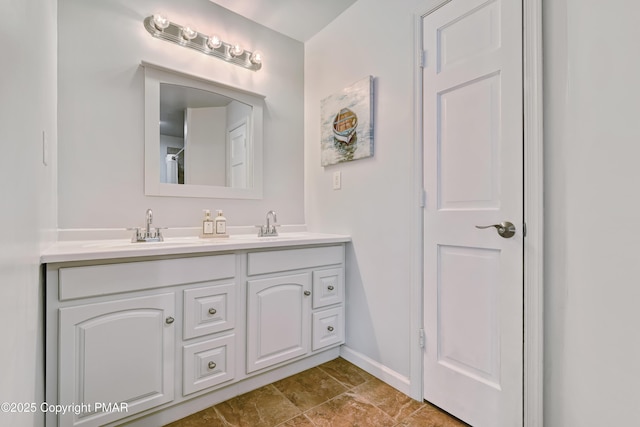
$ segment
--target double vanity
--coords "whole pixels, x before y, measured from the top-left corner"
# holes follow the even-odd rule
[[[47,413],[46,426],[163,425],[230,398],[335,358],[344,339],[344,286],[345,244],[351,240],[348,236],[307,233],[282,233],[278,236],[233,235],[227,239],[169,238],[162,242],[133,243],[123,240],[61,242],[41,256],[46,272],[46,402],[67,409]]]

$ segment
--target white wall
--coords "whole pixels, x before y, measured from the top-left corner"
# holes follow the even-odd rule
[[[640,324],[640,229],[637,225],[640,217],[640,79],[640,56],[638,52],[640,3],[627,1],[565,0],[544,0],[543,5],[544,19],[545,173],[545,427],[637,425],[640,418],[637,410],[640,399],[640,340],[637,335]]]
[[[412,195],[413,181],[412,173],[414,141],[414,13],[424,12],[433,1],[404,0],[391,2],[372,0],[359,0],[333,22],[305,44],[305,145],[306,213],[308,226],[313,230],[351,234],[353,241],[352,250],[347,253],[347,288],[346,341],[349,348],[391,372],[396,378],[408,384],[411,369],[410,348],[412,330],[410,323],[411,291],[411,220],[417,201]],[[327,167],[320,167],[320,100],[367,76],[374,75],[374,157]],[[342,190],[332,190],[332,175],[336,170],[342,173]]]
[[[640,214],[640,126],[638,100],[640,96],[640,56],[637,52],[639,5],[629,1],[601,2],[593,0],[544,0],[545,189],[545,427],[620,425],[638,421],[640,341],[637,337],[640,294],[640,229],[635,226]],[[411,184],[413,77],[411,70],[413,35],[411,13],[426,10],[431,2],[405,0],[386,4],[372,0],[360,0],[305,45],[305,161],[307,222],[312,229],[350,233],[354,240],[353,251],[348,254],[347,345],[400,374],[409,375],[410,240]],[[376,76],[375,158],[324,168],[319,167],[319,103],[322,98],[369,74]],[[331,190],[331,174],[341,170],[343,190]],[[382,216],[396,218],[392,233],[381,231]],[[348,49],[333,49],[348,40]]]
[[[41,249],[55,239],[56,181],[56,0],[5,0],[0,3],[0,16],[4,17],[0,31],[0,49],[3,59],[0,69],[0,193],[1,200],[0,217],[2,228],[0,239],[0,350],[0,402],[41,402],[43,398],[43,348],[42,297],[39,258]],[[0,412],[0,426],[43,426],[44,419],[41,413],[19,413],[11,414]],[[43,130],[49,143],[49,166],[43,165],[42,142]],[[24,37],[32,29],[37,29],[37,49],[28,44]]]
[[[178,2],[169,0],[103,0],[99,2],[80,0],[59,0],[59,167],[59,225],[61,229],[92,228],[118,228],[136,226],[142,222],[147,208],[154,208],[154,221],[158,226],[177,227],[199,227],[203,209],[223,209],[230,225],[251,225],[261,223],[269,209],[277,210],[280,222],[287,224],[304,223],[303,189],[303,44],[228,11],[207,0],[186,0]],[[264,131],[264,199],[259,201],[157,197],[144,197],[143,178],[144,148],[143,69],[139,66],[142,60],[206,77],[224,84],[243,88],[266,96]],[[143,18],[162,10],[173,22],[189,24],[202,31],[215,31],[225,40],[237,40],[248,48],[261,50],[265,57],[262,70],[254,72],[153,37],[143,28]],[[116,159],[120,167],[112,167]]]

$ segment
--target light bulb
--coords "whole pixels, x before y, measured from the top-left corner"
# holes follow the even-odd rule
[[[167,17],[161,14],[154,14],[152,18],[153,18],[153,22],[155,27],[159,30],[162,31],[168,27],[170,23],[170,22]]]
[[[190,40],[194,39],[197,35],[197,31],[193,29],[189,26],[186,26],[182,28],[182,37],[186,40]]]
[[[209,36],[207,40],[207,45],[211,50],[219,48],[222,44],[222,43],[221,39],[216,35],[212,35],[214,36]]]
[[[238,44],[232,44],[229,48],[229,54],[233,57],[237,57],[243,54],[244,53],[244,49]]]
[[[254,64],[258,65],[262,63],[263,57],[262,53],[259,51],[255,51],[251,54],[250,58],[250,62]]]

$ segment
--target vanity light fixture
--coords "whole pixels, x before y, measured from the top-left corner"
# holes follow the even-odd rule
[[[190,27],[191,26],[183,26],[181,34],[184,40],[189,41],[193,40],[198,34],[198,32]]]
[[[241,45],[234,43],[228,43],[221,40],[219,36],[202,34],[189,26],[182,26],[171,22],[166,16],[159,14],[155,14],[144,19],[144,28],[153,36],[183,46],[191,48],[207,55],[213,56],[248,69],[254,71],[261,69],[263,58],[262,53],[258,51],[252,52],[244,50]]]

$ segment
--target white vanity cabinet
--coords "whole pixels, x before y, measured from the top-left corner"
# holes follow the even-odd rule
[[[247,373],[258,371],[330,346],[342,344],[344,340],[344,246],[332,246],[257,252],[248,253],[247,270],[249,278],[247,286]]]
[[[108,262],[91,265],[76,263],[47,266],[47,358],[46,399],[49,404],[68,405],[77,409],[58,414],[47,413],[47,426],[101,426],[180,399],[185,395],[229,381],[235,376],[234,360],[236,299],[235,292],[236,254],[130,262]]]
[[[68,255],[59,255],[64,245],[46,258],[45,316],[46,356],[45,400],[50,407],[66,408],[61,412],[49,411],[45,416],[46,427],[89,427],[127,425],[133,427],[153,427],[166,424],[236,396],[338,357],[340,344],[344,343],[344,275],[345,237],[312,235],[314,244],[299,243],[272,247],[269,240],[259,240],[255,244],[239,237],[236,243],[205,244],[198,241],[197,251],[172,253],[159,244],[156,255],[152,246],[136,246],[130,251],[138,255],[114,257],[115,251],[88,253],[86,244]]]

